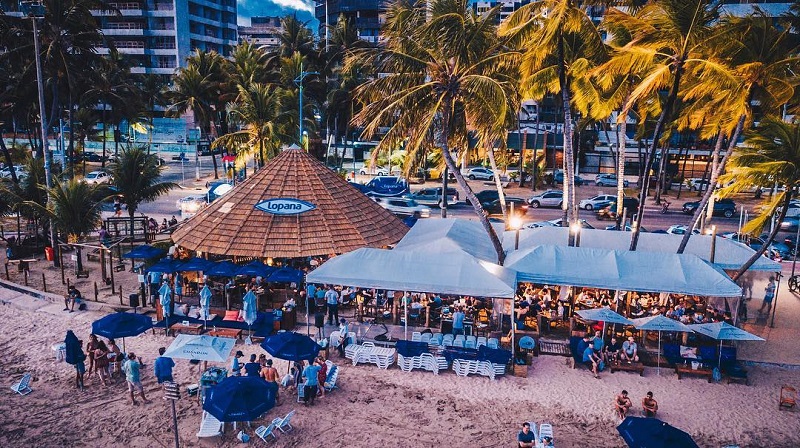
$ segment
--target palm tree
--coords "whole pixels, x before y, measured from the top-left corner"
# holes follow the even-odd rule
[[[669,90],[661,106],[661,112],[655,125],[646,160],[635,227],[632,232],[630,250],[636,249],[649,187],[650,173],[664,130],[672,117],[684,76],[688,74],[695,76],[707,76],[718,71],[721,64],[713,59],[713,52],[706,44],[712,32],[712,24],[718,17],[716,6],[712,6],[707,0],[653,0],[632,15],[613,8],[608,11],[604,20],[612,26],[626,31],[631,37],[630,43],[616,49],[610,61],[602,68],[610,77],[633,73],[642,79],[633,90],[623,110],[624,115],[644,98],[650,98],[664,90]]]
[[[722,190],[722,194],[726,195],[739,192],[754,185],[767,185],[775,183],[785,186],[785,190],[780,192],[770,199],[756,218],[746,224],[742,230],[745,234],[759,231],[772,219],[779,207],[777,223],[782,222],[786,215],[793,195],[800,187],[800,124],[783,122],[780,118],[770,116],[763,119],[757,128],[747,132],[744,146],[736,149],[729,162],[731,171],[720,177],[721,181],[725,183],[733,181],[732,185]],[[767,240],[755,254],[742,265],[732,278],[735,282],[760,257],[773,241],[780,227],[776,224],[768,236]]]
[[[239,94],[235,103],[231,103],[229,112],[234,120],[245,125],[242,130],[224,135],[214,141],[212,148],[223,146],[229,148],[240,148],[246,145],[247,151],[237,151],[239,164],[246,165],[248,159],[256,155],[262,167],[268,159],[277,155],[280,145],[280,139],[277,133],[276,119],[279,115],[281,93],[279,88],[257,83],[252,83],[247,87],[239,85]]]
[[[165,167],[159,165],[158,158],[155,154],[149,154],[145,148],[138,146],[123,148],[118,158],[110,164],[109,171],[113,178],[113,184],[116,188],[116,193],[126,205],[130,220],[130,227],[131,237],[133,237],[134,227],[134,217],[139,205],[146,202],[152,202],[162,195],[168,192],[177,185],[171,182],[160,182],[161,172]]]
[[[503,47],[497,38],[495,24],[498,8],[480,16],[474,14],[466,0],[434,0],[424,3],[400,0],[389,5],[384,31],[386,38],[385,45],[374,49],[363,50],[347,62],[374,67],[385,76],[370,80],[356,90],[356,97],[364,106],[354,119],[355,124],[364,125],[365,136],[374,136],[381,126],[390,125],[389,130],[376,149],[376,153],[385,152],[393,142],[405,141],[407,154],[413,154],[420,150],[433,132],[441,149],[447,166],[473,206],[496,251],[500,264],[504,259],[503,248],[480,203],[457,167],[452,151],[463,152],[467,150],[465,145],[454,147],[450,143],[466,141],[466,133],[454,131],[459,123],[483,135],[502,135],[509,109],[514,110],[515,87],[513,55]]]
[[[111,117],[120,117],[120,110],[135,96],[131,93],[134,88],[131,82],[130,71],[119,52],[112,50],[107,58],[102,61],[94,73],[94,86],[87,91],[87,97],[91,98],[94,104],[100,103],[102,106],[101,121],[103,125],[102,138],[102,159],[101,166],[105,168],[107,151],[106,146],[109,124],[118,120]],[[115,147],[115,156],[118,151]]]
[[[572,0],[545,0],[531,3],[518,9],[510,18],[501,25],[500,33],[510,38],[512,43],[523,52],[521,66],[521,92],[524,98],[540,100],[547,94],[560,94],[564,118],[564,142],[563,146],[564,164],[564,220],[574,224],[578,218],[577,202],[575,196],[574,170],[575,166],[574,145],[575,122],[572,115],[575,74],[572,69],[584,68],[585,62],[602,57],[605,51],[601,37],[590,17]]]
[[[165,106],[166,102],[165,93],[167,84],[160,75],[148,74],[137,79],[138,89],[144,99],[145,108],[143,112],[148,123],[148,151],[152,143],[152,138],[154,130],[154,126],[155,110],[157,106]]]

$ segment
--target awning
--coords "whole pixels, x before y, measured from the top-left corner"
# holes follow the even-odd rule
[[[636,251],[618,251],[585,247],[537,246],[512,252],[506,259],[505,267],[518,271],[518,280],[537,283],[601,288],[613,290],[672,293],[722,297],[740,297],[742,291],[724,272],[695,256],[687,254],[660,254],[656,257],[651,253]]]
[[[454,250],[460,249],[481,260],[497,263],[497,253],[482,225],[477,221],[448,218],[444,219],[426,219],[418,220],[403,238],[395,246],[395,250],[413,250],[425,248],[430,252]]]
[[[387,250],[368,248],[364,248],[332,258],[306,276],[306,283],[346,285],[355,287],[461,295],[484,297],[514,298],[516,286],[516,273],[498,265],[477,259],[468,253],[461,250],[454,250],[446,252],[427,252],[422,249],[412,250]]]
[[[717,236],[716,241],[714,266],[726,270],[738,270],[754,253],[753,249],[737,241]],[[585,248],[595,248],[627,251],[630,245],[631,232],[610,231],[595,229],[582,229],[580,233],[580,247]],[[542,245],[567,245],[569,228],[563,227],[543,227],[535,229],[524,229],[520,231],[519,249],[524,249]],[[675,254],[683,235],[660,234],[643,232],[640,234],[636,252],[642,252]],[[694,255],[706,261],[710,260],[712,237],[705,235],[691,235],[684,253]],[[754,271],[780,272],[781,264],[761,256],[749,270]],[[503,240],[505,251],[514,250],[515,238],[514,232],[505,232]]]

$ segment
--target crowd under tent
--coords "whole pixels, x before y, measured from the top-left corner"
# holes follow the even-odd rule
[[[714,252],[714,266],[727,271],[736,271],[756,252],[749,247],[734,240],[717,236]],[[631,232],[591,229],[581,229],[578,244],[581,248],[591,248],[622,251],[629,251]],[[541,228],[520,230],[518,251],[545,245],[568,246],[569,227],[542,227]],[[650,253],[647,257],[652,257],[652,253],[675,254],[683,235],[661,234],[642,232],[639,237],[636,253]],[[684,253],[696,256],[705,261],[710,261],[712,237],[705,235],[691,235]],[[773,272],[781,272],[781,264],[762,256],[750,267],[748,271]],[[515,232],[504,232],[503,243],[506,252],[512,251],[515,246]]]

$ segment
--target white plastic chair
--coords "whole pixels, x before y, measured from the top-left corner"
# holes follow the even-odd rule
[[[416,331],[412,333],[412,337],[411,340],[415,342],[421,342],[421,338],[422,338],[421,332],[416,332]]]
[[[222,432],[224,423],[220,421],[215,417],[209,413],[204,411],[202,416],[201,425],[199,430],[197,434],[196,434],[198,438],[221,436]]]
[[[544,437],[548,437],[552,440],[554,439],[553,434],[553,428],[551,424],[547,423],[541,423],[539,429],[539,440],[543,439]]]
[[[458,339],[454,340],[452,345],[456,347],[464,348],[465,344],[465,340],[461,339]]]
[[[464,342],[464,347],[467,348],[475,349],[476,348],[475,341],[469,340],[469,339]]]
[[[498,349],[499,347],[499,340],[496,338],[489,338],[487,341],[487,347],[493,349]]]
[[[273,420],[272,424],[278,429],[282,432],[285,433],[292,430],[293,428],[290,423],[292,418],[295,414],[295,410],[291,410],[285,417],[281,418],[277,418]]]
[[[304,384],[306,383],[299,383],[297,386],[297,402],[299,403],[304,402]]]
[[[485,337],[478,337],[476,343],[476,348],[478,348],[481,346],[486,346],[487,344],[487,338]]]
[[[25,374],[20,380],[19,382],[11,386],[11,390],[17,393],[24,396],[32,392],[32,390],[29,386],[32,378],[32,374]]]
[[[273,439],[277,440],[277,437],[274,431],[276,428],[276,424],[274,420],[270,425],[266,426],[260,426],[256,429],[255,434],[266,443],[267,441],[267,437],[272,436]]]
[[[432,338],[432,334],[430,333],[423,333],[421,336],[421,342],[428,343],[430,344],[430,342]]]

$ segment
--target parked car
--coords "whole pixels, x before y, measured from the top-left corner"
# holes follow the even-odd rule
[[[490,180],[488,181],[494,180],[494,174],[492,170],[487,168],[479,167],[471,168],[467,171],[467,178],[471,180]]]
[[[687,231],[687,225],[671,225],[666,231],[667,234],[684,235]],[[692,230],[692,235],[701,234],[700,230],[696,228]]]
[[[93,171],[87,174],[86,175],[83,180],[89,184],[99,184],[108,183],[112,180],[112,176],[106,171],[98,170],[100,171]]]
[[[505,197],[506,207],[510,214],[512,202],[514,209],[514,215],[519,216],[526,216],[529,206],[523,198],[509,197]],[[480,204],[488,214],[502,214],[502,208],[499,198],[490,202]]]
[[[384,208],[396,215],[401,216],[412,216],[418,218],[428,218],[431,214],[431,209],[426,206],[418,204],[415,200],[401,197],[375,197],[374,200]]]
[[[564,174],[563,170],[559,170],[553,173],[553,179],[556,184],[563,184],[564,178]],[[584,184],[584,179],[576,174],[574,177],[574,182],[576,186],[580,186]]]
[[[545,227],[556,227],[557,225],[549,221],[540,221],[538,222],[530,223],[523,226],[523,228],[532,229],[540,228]]]
[[[442,187],[436,188],[426,188],[407,194],[405,197],[412,199],[421,205],[441,207],[442,205]],[[459,198],[458,191],[454,188],[447,187],[447,205],[452,206],[458,203]]]
[[[559,190],[548,190],[528,199],[528,203],[532,208],[545,207],[552,207],[561,208],[563,201],[563,192]]]
[[[612,202],[616,201],[617,197],[616,195],[598,195],[591,198],[586,199],[579,201],[579,208],[589,211],[605,207]]]
[[[629,232],[633,229],[631,225],[630,224],[626,224],[623,229],[620,230],[624,231]],[[612,225],[611,226],[607,226],[606,225],[605,230],[616,230],[616,226]],[[640,231],[641,232],[648,233],[647,229],[641,226]],[[662,231],[657,233],[666,233]]]
[[[616,174],[598,174],[595,179],[595,185],[602,187],[606,186],[613,187],[617,186],[618,179]],[[623,178],[623,187],[626,188],[629,186],[629,181]]]
[[[18,165],[13,165],[13,169],[18,178],[22,177],[27,175],[27,173],[24,166]],[[0,172],[0,178],[11,178],[11,168],[5,166]]]
[[[687,180],[687,183],[691,191],[704,191],[709,187],[709,182],[707,179],[699,178],[692,178]]]
[[[792,257],[792,250],[786,242],[773,241],[765,252],[765,255],[770,258],[778,261]],[[768,239],[768,234],[763,234],[759,237],[751,237],[748,242],[748,245],[754,250],[758,251]]]
[[[800,222],[800,216],[796,216],[786,217],[784,219],[780,224],[780,230],[785,231],[792,232],[796,232],[798,229],[798,225]]]
[[[499,194],[496,189],[492,188],[492,189],[483,190],[475,193],[475,195],[480,203],[485,203],[490,202],[499,198]]]
[[[103,161],[104,159],[102,156],[96,153],[92,152],[84,152],[84,159],[88,162],[92,162],[99,163]],[[107,156],[105,159],[108,160]]]
[[[382,166],[371,166],[369,167],[365,166],[360,169],[359,174],[362,175],[366,175],[389,176],[389,170]]]
[[[180,199],[175,203],[183,218],[191,216],[195,214],[200,210],[207,205],[207,195],[195,195],[189,196]]]
[[[732,200],[725,197],[714,202],[713,215],[721,215],[727,218],[733,217],[737,210],[735,202]],[[683,205],[683,213],[692,215],[700,204],[698,200],[693,202],[688,202]]]
[[[597,210],[597,216],[598,220],[608,219],[617,220],[616,207],[616,199],[607,206]],[[627,198],[623,198],[623,207],[627,212],[627,216],[631,217],[638,212],[639,202],[637,198]]]

